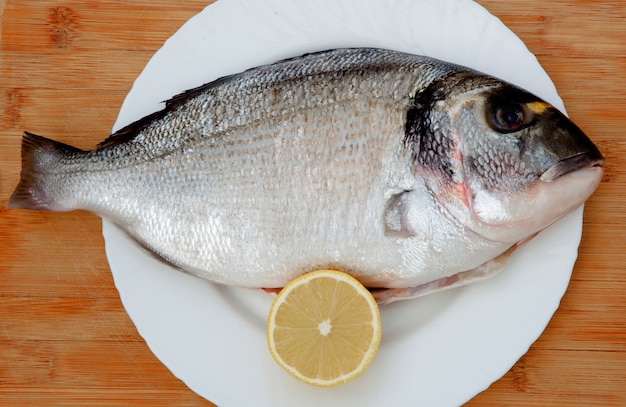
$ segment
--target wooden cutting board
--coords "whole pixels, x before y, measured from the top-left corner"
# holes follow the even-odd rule
[[[0,100],[0,405],[135,406],[211,406],[210,402],[202,399],[177,380],[151,353],[123,309],[106,261],[99,218],[85,212],[51,213],[5,209],[7,201],[20,175],[20,133],[25,130],[46,135],[83,148],[91,148],[109,133],[125,95],[149,58],[186,20],[204,8],[209,0],[74,1],[1,0]],[[557,86],[571,117],[588,133],[607,157],[605,180],[586,205],[583,236],[572,280],[559,309],[542,336],[504,377],[467,404],[471,406],[499,406],[626,405],[626,160],[626,3],[620,0],[604,1],[484,0],[478,1],[506,23],[536,55]]]

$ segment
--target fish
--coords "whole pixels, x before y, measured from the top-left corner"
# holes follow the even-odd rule
[[[382,304],[481,281],[503,270],[511,253],[588,199],[602,179],[603,156],[586,134],[555,107],[528,92],[502,80],[462,66],[424,56],[377,48],[343,48],[305,54],[223,77],[173,97],[159,110],[113,133],[93,149],[85,150],[27,132],[22,137],[22,176],[8,204],[10,208],[56,211],[87,210],[115,223],[153,255],[180,270],[216,283],[275,292],[299,275],[318,269],[332,269],[347,272],[371,290],[378,302]]]

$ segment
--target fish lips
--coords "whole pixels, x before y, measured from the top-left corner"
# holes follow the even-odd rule
[[[604,159],[597,149],[590,152],[578,154],[561,160],[547,169],[540,177],[540,180],[546,182],[551,182],[565,175],[582,169],[596,167],[602,167]]]

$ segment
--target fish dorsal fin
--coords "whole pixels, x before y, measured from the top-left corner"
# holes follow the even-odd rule
[[[97,145],[98,150],[111,147],[131,141],[150,123],[163,117],[167,113],[166,109],[155,112],[144,117],[124,127],[111,135]]]
[[[99,144],[96,148],[101,149],[111,147],[131,141],[145,128],[154,121],[159,120],[166,116],[171,111],[184,104],[189,100],[208,90],[219,86],[233,79],[237,74],[223,77],[195,88],[190,89],[176,95],[165,102],[165,107],[161,110],[150,114],[124,127],[111,135]]]
[[[273,65],[295,63],[301,60],[328,52],[331,50],[309,53],[299,56],[281,60],[272,64],[257,66],[238,73],[221,77],[215,80],[185,91],[173,97],[165,102],[165,107],[161,110],[148,115],[128,125],[111,135],[99,144],[96,148],[101,149],[110,147],[128,142],[132,140],[147,126],[153,121],[161,119],[171,111],[179,106],[183,105],[189,100],[206,91],[223,85],[247,73],[255,71],[259,71]],[[343,50],[339,49],[333,51],[337,52]]]

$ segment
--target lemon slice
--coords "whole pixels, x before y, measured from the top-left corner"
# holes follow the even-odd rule
[[[378,305],[368,290],[354,278],[342,272],[330,270],[319,270],[304,275],[290,282],[276,297],[270,309],[267,327],[267,339],[270,352],[275,361],[288,372],[299,380],[315,386],[328,387],[344,384],[356,378],[365,371],[370,364],[379,346],[381,335],[381,325]]]

